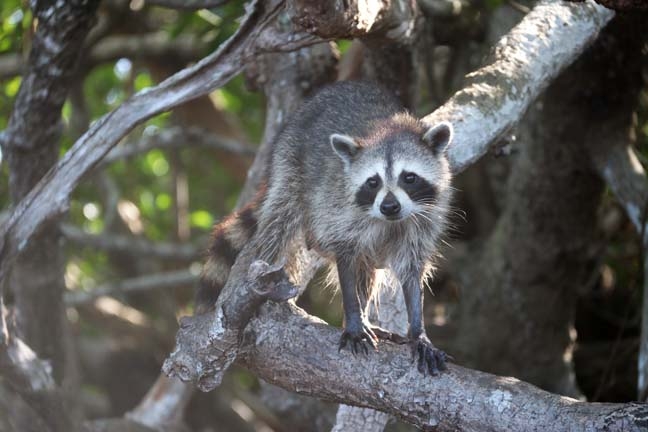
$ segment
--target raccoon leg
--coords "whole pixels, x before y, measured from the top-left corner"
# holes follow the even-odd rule
[[[351,350],[355,355],[361,348],[367,355],[368,351],[367,344],[376,349],[379,338],[387,339],[391,338],[391,333],[381,328],[372,326],[367,319],[366,310],[369,297],[370,298],[373,285],[374,270],[360,260],[343,258],[338,257],[336,261],[339,280],[343,298],[345,328],[340,339],[339,346],[340,350],[349,344]]]
[[[418,370],[424,374],[438,375],[439,371],[446,369],[446,361],[449,359],[446,353],[436,348],[430,341],[426,334],[424,324],[422,311],[423,301],[423,288],[421,282],[423,276],[421,270],[412,265],[408,265],[402,272],[398,272],[398,276],[402,286],[408,314],[409,322],[409,330],[408,335],[410,342],[413,357],[417,360]]]
[[[369,318],[369,311],[368,304],[376,287],[376,269],[370,265],[365,263],[357,267],[356,274],[357,280],[355,284],[360,305],[360,309],[364,316]],[[408,342],[408,339],[400,335],[391,332],[378,326],[370,325],[370,328],[378,339],[389,341],[399,344],[404,344]]]

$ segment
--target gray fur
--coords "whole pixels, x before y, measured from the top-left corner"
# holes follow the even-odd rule
[[[410,322],[410,337],[416,338],[423,335],[421,280],[430,268],[440,237],[446,226],[449,202],[451,197],[450,174],[444,150],[451,139],[452,127],[445,122],[429,129],[419,121],[405,112],[394,97],[376,85],[358,82],[344,82],[327,87],[300,108],[275,140],[268,172],[267,192],[260,208],[257,234],[254,239],[259,258],[272,263],[279,261],[293,241],[304,241],[333,263],[337,263],[345,301],[346,326],[348,331],[357,331],[357,321],[365,322],[365,312],[375,269],[390,268],[400,281],[407,299]],[[379,173],[381,182],[376,202],[391,190],[403,204],[404,219],[395,222],[385,220],[377,209],[379,203],[362,209],[356,202],[356,195],[366,179]],[[398,177],[404,171],[412,171],[436,189],[434,202],[408,202],[409,197],[398,185]]]

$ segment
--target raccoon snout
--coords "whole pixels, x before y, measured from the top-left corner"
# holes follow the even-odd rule
[[[401,206],[394,194],[390,191],[385,197],[382,202],[380,206],[380,210],[382,214],[388,217],[392,217],[397,216],[401,209]]]

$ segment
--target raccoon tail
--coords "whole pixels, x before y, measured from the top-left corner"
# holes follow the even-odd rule
[[[230,271],[238,255],[245,245],[252,237],[256,231],[258,216],[257,212],[261,199],[261,192],[255,200],[237,212],[232,213],[214,227],[211,245],[208,251],[207,259],[202,272],[195,299],[195,314],[202,314],[213,308],[220,293],[228,279]]]

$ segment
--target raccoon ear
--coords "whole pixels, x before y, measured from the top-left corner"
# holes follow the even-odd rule
[[[334,133],[330,135],[330,142],[333,149],[337,154],[346,164],[350,163],[352,158],[357,154],[359,150],[359,146],[353,139],[353,138],[347,135],[339,134]]]
[[[439,154],[443,152],[451,142],[453,138],[453,126],[448,122],[444,121],[433,126],[423,135],[422,140],[429,145],[435,154]]]

